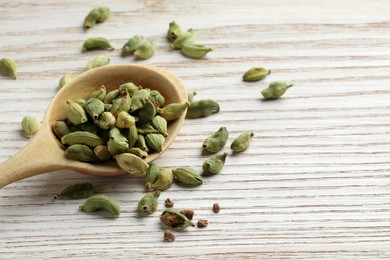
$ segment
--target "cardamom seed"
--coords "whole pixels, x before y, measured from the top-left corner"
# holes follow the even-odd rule
[[[206,175],[213,175],[217,174],[223,169],[228,153],[224,152],[226,153],[218,154],[217,154],[204,161],[203,165],[202,163],[203,174]]]
[[[231,147],[232,150],[237,153],[241,152],[245,150],[249,147],[251,138],[254,136],[254,133],[250,132],[243,132],[232,142]]]
[[[41,125],[40,121],[36,118],[31,116],[24,116],[21,123],[24,131],[28,138],[29,137],[30,137],[39,130]]]
[[[208,151],[214,153],[219,151],[223,148],[227,141],[229,135],[227,130],[226,127],[221,127],[219,130],[210,136],[206,138],[203,144],[203,148]]]
[[[93,37],[91,38],[87,38],[89,39],[85,40],[82,47],[82,51],[84,52],[95,49],[101,49],[114,50],[114,48],[106,38],[100,37]]]
[[[153,56],[154,53],[156,49],[155,45],[151,42],[147,40],[146,40],[135,50],[134,55],[137,59],[147,59]]]
[[[84,110],[80,105],[70,100],[68,100],[67,103],[68,104],[66,114],[67,119],[72,123],[72,124],[77,125],[87,122],[88,120]]]
[[[189,104],[190,103],[186,102],[184,103],[172,103],[158,110],[158,114],[164,118],[168,121],[171,121],[179,118],[183,115],[187,108],[188,108]]]
[[[265,99],[277,99],[281,97],[287,90],[289,88],[293,86],[293,84],[290,84],[282,82],[272,82],[269,86],[269,87],[261,91],[261,93]]]
[[[175,241],[175,236],[171,231],[167,230],[165,230],[163,235],[164,241],[171,242]]]
[[[84,28],[88,29],[92,27],[97,23],[100,23],[105,21],[109,15],[110,14],[110,10],[108,7],[104,6],[99,6],[92,9],[85,18],[84,21],[84,25],[83,23]]]
[[[189,29],[189,30],[181,34],[177,37],[171,45],[172,48],[175,49],[181,49],[184,44],[188,44],[194,42],[196,38],[196,35],[193,29]]]
[[[161,168],[157,176],[157,180],[148,187],[148,190],[156,190],[163,191],[167,189],[172,186],[173,180],[173,176],[172,169],[165,168]]]
[[[158,206],[158,199],[160,195],[161,192],[159,191],[154,191],[148,193],[143,197],[141,199],[138,203],[138,210],[142,212],[152,213],[156,211]]]
[[[183,209],[185,210],[180,210],[180,213],[184,214],[189,220],[192,220],[194,216],[194,210],[188,209]]]
[[[176,39],[182,34],[182,30],[180,26],[174,21],[173,21],[169,23],[169,28],[167,33],[167,37],[168,41],[172,41]]]
[[[141,35],[136,35],[134,36],[128,40],[126,44],[122,47],[122,52],[125,53],[129,54],[133,54],[135,50],[139,47],[144,40],[144,37]]]
[[[17,75],[17,71],[18,67],[17,63],[13,60],[8,58],[3,58],[1,59],[0,60],[0,73],[4,76],[9,77],[13,79],[16,79]]]
[[[203,179],[200,175],[195,169],[188,167],[182,167],[172,170],[173,174],[179,182],[180,182],[186,185],[193,186],[197,186],[202,184],[203,183]]]
[[[201,44],[190,43],[186,43],[182,45],[181,49],[181,53],[186,56],[190,58],[196,59],[200,59],[207,55],[212,49],[206,46]]]
[[[220,111],[220,109],[219,105],[216,101],[209,99],[204,99],[202,100],[191,102],[187,110],[186,117],[188,119],[196,119],[202,117],[206,117],[214,113],[216,113]]]
[[[71,74],[68,73],[64,74],[62,78],[60,80],[58,86],[58,90],[59,90],[73,79],[75,77]]]
[[[261,67],[254,67],[245,72],[243,76],[243,80],[249,82],[258,81],[263,79],[268,76],[271,72],[272,71]]]
[[[90,59],[87,64],[87,70],[93,69],[99,67],[109,64],[110,60],[110,58],[104,55],[99,55]]]
[[[92,184],[88,183],[78,183],[69,186],[63,190],[58,194],[54,195],[54,199],[67,200],[71,200],[84,199],[89,197],[92,196],[95,191],[95,187]]]
[[[155,151],[159,152],[162,151],[163,146],[165,142],[165,139],[163,135],[161,134],[150,133],[145,136],[145,140],[148,147]]]
[[[96,162],[99,160],[98,159],[91,148],[86,145],[80,144],[74,144],[70,146],[65,150],[65,153],[69,158],[80,161],[85,162]]]
[[[99,195],[94,195],[86,200],[83,205],[81,205],[79,209],[84,212],[94,212],[102,210],[104,210],[111,214],[115,218],[119,217],[121,210],[120,211],[120,206],[117,201],[107,196],[102,194],[97,194]]]
[[[113,156],[117,162],[119,166],[120,167],[127,172],[133,175],[137,175],[137,176],[145,174],[148,168],[148,165],[144,160],[137,156],[133,154],[129,153],[122,153]]]
[[[199,228],[203,228],[208,226],[208,220],[203,219],[199,219],[197,223],[197,227]]]
[[[167,209],[162,212],[162,213],[160,217],[160,221],[168,227],[179,230],[182,230],[190,226],[194,226],[194,224],[183,214],[176,210],[172,209]]]
[[[89,132],[81,131],[75,131],[77,132],[72,132],[66,135],[61,138],[61,142],[66,145],[83,144],[93,148],[99,145],[102,145],[103,143],[102,139],[97,135]]]

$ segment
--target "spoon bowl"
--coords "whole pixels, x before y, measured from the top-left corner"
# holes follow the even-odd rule
[[[31,139],[29,143],[18,153],[0,165],[0,188],[16,181],[43,173],[67,169],[94,176],[113,176],[126,174],[126,172],[116,165],[115,159],[107,163],[97,164],[76,161],[68,158],[65,154],[65,148],[52,131],[52,127],[57,120],[62,120],[66,118],[67,100],[74,100],[82,98],[87,100],[92,92],[98,89],[101,85],[105,86],[108,92],[119,87],[122,83],[131,82],[137,85],[159,91],[164,96],[166,104],[173,103],[182,103],[187,101],[186,89],[178,78],[166,70],[157,67],[140,65],[110,65],[97,68],[83,73],[73,79],[58,92],[46,111],[41,128]],[[162,150],[163,151],[152,153],[144,160],[149,163],[158,158],[171,144],[178,133],[184,121],[185,115],[183,114],[179,119],[169,122],[168,127],[168,134]]]

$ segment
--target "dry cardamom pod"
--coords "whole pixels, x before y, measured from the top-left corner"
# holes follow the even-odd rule
[[[119,91],[124,91],[126,90],[129,94],[131,98],[135,93],[136,92],[140,89],[140,86],[138,86],[131,82],[127,82],[129,83],[125,83],[119,86]]]
[[[122,153],[126,153],[129,149],[128,141],[126,137],[120,132],[118,128],[112,128],[109,133],[110,138],[107,144],[109,152],[113,155],[121,154]]]
[[[111,104],[113,101],[114,100],[119,97],[121,92],[120,91],[119,89],[115,89],[107,93],[103,101],[104,101],[105,104]]]
[[[149,149],[146,143],[145,137],[143,135],[139,134],[138,137],[137,141],[135,145],[137,147],[145,151],[149,151]]]
[[[271,72],[272,71],[261,67],[254,67],[245,72],[243,76],[243,80],[249,82],[258,81],[263,79],[268,76]]]
[[[119,128],[129,128],[135,125],[138,120],[138,118],[136,118],[131,115],[125,111],[120,111],[118,115],[116,121],[116,127]]]
[[[203,165],[202,163],[202,168],[204,172],[203,174],[206,175],[213,175],[217,174],[223,169],[228,153],[224,152],[226,153],[218,154],[217,154],[204,161]]]
[[[232,142],[231,147],[232,150],[237,153],[241,152],[245,150],[249,147],[251,138],[255,135],[254,134],[253,132],[243,132]]]
[[[10,77],[13,79],[16,79],[17,75],[17,71],[18,67],[17,63],[13,60],[8,58],[3,58],[1,59],[0,60],[0,72],[3,76]]]
[[[157,176],[157,180],[148,187],[147,186],[147,190],[156,190],[163,191],[167,189],[172,186],[173,180],[173,176],[172,169],[165,168],[161,168]]]
[[[82,106],[81,106],[75,102],[73,102],[70,100],[68,100],[67,103],[68,104],[66,114],[67,119],[73,124],[75,125],[79,125],[88,121],[88,119]]]
[[[194,224],[183,214],[176,210],[172,209],[167,209],[162,212],[162,213],[160,217],[161,222],[167,226],[168,227],[175,229],[181,230],[186,228],[190,226],[194,226]]]
[[[172,103],[158,110],[158,114],[164,118],[168,121],[171,121],[180,118],[186,110],[190,104],[187,102],[183,103]]]
[[[186,43],[181,46],[181,53],[190,58],[196,59],[200,59],[207,55],[212,49],[206,46],[201,44],[190,43]]]
[[[86,145],[80,144],[73,144],[66,149],[65,153],[69,158],[80,161],[85,162],[98,162],[98,159],[92,149]]]
[[[61,79],[60,79],[58,87],[58,90],[62,88],[65,85],[71,81],[74,77],[72,74],[66,73],[66,75],[65,73]]]
[[[94,98],[98,99],[102,101],[104,100],[107,93],[106,87],[103,85],[101,85],[100,88],[95,91],[92,92],[90,96],[90,98]]]
[[[110,60],[110,58],[104,55],[99,55],[90,59],[87,64],[87,70],[93,69],[99,67],[109,64]]]
[[[156,46],[151,42],[147,40],[146,40],[135,50],[134,55],[137,59],[147,59],[153,56],[154,53],[156,49]]]
[[[182,168],[177,168],[172,171],[174,176],[175,176],[178,181],[186,185],[193,186],[197,186],[202,184],[203,183],[203,179],[198,172],[198,171],[192,168],[188,167],[180,167]]]
[[[148,169],[148,165],[144,160],[137,156],[133,154],[129,153],[122,153],[113,156],[116,160],[119,166],[120,167],[124,170],[133,175],[144,175]]]
[[[41,125],[40,121],[36,118],[31,116],[24,116],[22,120],[22,127],[27,137],[30,137],[39,130]]]
[[[293,86],[293,84],[290,84],[282,82],[272,82],[269,86],[268,88],[264,89],[261,93],[265,99],[277,99],[281,97],[287,90],[289,88]]]
[[[100,161],[106,161],[110,159],[111,159],[112,156],[108,149],[108,146],[106,145],[99,145],[94,148],[94,152],[97,157],[99,160]]]
[[[136,125],[129,127],[127,131],[127,135],[126,135],[128,142],[130,148],[131,148],[137,143],[138,139],[138,133]]]
[[[196,35],[193,29],[189,29],[189,30],[183,33],[175,39],[171,46],[174,49],[181,49],[184,44],[188,44],[194,42],[196,38]]]
[[[159,152],[162,151],[163,146],[165,142],[165,139],[163,135],[158,133],[159,134],[154,133],[150,133],[145,136],[145,140],[148,147],[155,151]]]
[[[84,19],[84,28],[88,29],[92,27],[97,23],[100,23],[105,21],[109,15],[110,14],[110,10],[108,7],[104,6],[100,6],[93,8]]]
[[[169,23],[169,28],[167,33],[167,37],[168,41],[172,41],[176,39],[182,34],[182,30],[180,26],[174,21],[173,21]]]
[[[147,100],[142,108],[139,110],[138,115],[139,120],[138,121],[139,124],[144,124],[150,122],[155,116],[157,112],[157,108],[153,101]]]
[[[101,113],[98,120],[97,119],[96,123],[100,128],[105,129],[110,129],[114,127],[116,123],[116,119],[114,115],[111,113],[107,111]]]
[[[56,122],[53,126],[53,130],[55,134],[56,134],[58,138],[61,138],[67,134],[71,132],[72,132],[68,125],[63,121],[56,121]]]
[[[165,99],[164,96],[162,96],[160,92],[156,90],[151,90],[150,94],[149,99],[150,100],[156,104],[158,104],[158,107],[162,107],[165,103]]]
[[[90,98],[86,103],[84,109],[89,116],[94,120],[98,120],[99,116],[103,113],[105,109],[104,104],[100,99],[96,98]]]
[[[101,49],[114,50],[114,48],[106,38],[100,37],[91,37],[93,38],[89,38],[83,42],[82,50],[83,52],[88,51],[94,49]]]
[[[158,175],[160,171],[159,167],[154,163],[150,163],[149,166],[148,170],[146,171],[145,182],[145,189],[147,190],[151,189],[151,185],[156,182]]]
[[[79,209],[84,212],[94,212],[102,210],[109,212],[112,216],[116,218],[119,217],[120,213],[120,205],[113,199],[107,196],[102,194],[97,194],[99,195],[94,195],[86,200],[83,205],[81,205]]]
[[[203,148],[208,151],[214,153],[219,151],[223,148],[227,141],[229,135],[226,127],[221,127],[218,131],[211,135],[212,136],[207,137],[203,144]]]
[[[141,44],[144,40],[144,37],[141,35],[136,35],[134,36],[128,40],[126,44],[122,47],[122,52],[125,53],[130,54],[134,53],[134,52]]]
[[[78,183],[69,186],[63,190],[58,194],[54,195],[54,199],[67,200],[71,200],[84,199],[89,197],[92,196],[95,191],[95,187],[92,184],[88,183]]]
[[[209,99],[204,99],[202,100],[191,102],[187,110],[186,117],[188,119],[194,119],[202,117],[206,117],[214,113],[216,113],[220,111],[220,109],[219,105],[216,101]]]
[[[116,117],[118,116],[119,112],[124,111],[129,111],[130,108],[132,103],[132,99],[127,91],[122,91],[121,94],[121,96],[117,98],[112,101],[112,106],[110,110],[111,113]]]
[[[134,92],[133,96],[131,98],[131,102],[130,111],[131,113],[143,107],[145,103],[148,99],[150,95],[151,90],[146,88],[144,89],[139,89],[138,91]]]
[[[156,130],[157,130],[165,137],[169,136],[168,135],[167,120],[164,118],[158,115],[157,115],[152,119],[151,124]]]
[[[97,135],[89,132],[83,131],[75,131],[77,132],[72,132],[66,135],[61,138],[61,142],[66,145],[81,144],[83,144],[93,148],[99,145],[102,145],[103,143],[102,139]]]
[[[156,211],[158,206],[158,199],[161,193],[160,191],[155,191],[147,193],[144,197],[140,198],[142,199],[138,202],[138,210],[142,212],[152,213]]]
[[[137,147],[134,147],[130,148],[128,152],[137,156],[143,159],[145,159],[148,155],[149,154],[145,151]]]

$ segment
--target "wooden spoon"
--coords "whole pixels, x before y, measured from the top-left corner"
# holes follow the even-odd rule
[[[166,104],[174,102],[187,102],[187,92],[181,82],[177,77],[165,70],[157,67],[136,65],[111,65],[94,69],[83,73],[76,77],[59,91],[46,111],[42,125],[39,131],[33,136],[28,144],[18,153],[0,165],[0,188],[19,180],[43,173],[66,169],[76,171],[84,174],[96,176],[113,176],[125,174],[126,172],[119,168],[114,160],[108,163],[100,164],[96,164],[81,162],[67,158],[64,152],[64,147],[52,131],[52,127],[56,121],[66,118],[66,101],[81,98],[88,99],[92,91],[97,90],[103,83],[107,89],[107,92],[116,88],[120,85],[127,82],[132,82],[143,87],[158,90],[165,98]],[[185,114],[182,117],[169,123],[168,128],[168,136],[161,152],[150,154],[145,160],[149,163],[159,157],[170,145],[178,133],[184,120]]]

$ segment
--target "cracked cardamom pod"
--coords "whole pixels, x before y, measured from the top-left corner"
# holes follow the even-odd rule
[[[176,210],[172,209],[167,209],[162,212],[162,213],[160,217],[160,221],[168,227],[179,230],[182,230],[190,226],[194,226],[194,224],[183,214]]]
[[[85,29],[88,29],[92,27],[97,23],[100,23],[105,21],[109,15],[110,14],[110,10],[108,7],[104,6],[100,6],[93,8],[84,19],[84,23],[83,25]]]
[[[27,137],[30,137],[39,130],[41,125],[40,121],[36,118],[31,116],[24,116],[22,120],[22,127]]]
[[[241,152],[245,150],[249,147],[251,138],[255,135],[254,134],[253,132],[243,132],[232,142],[231,147],[232,150],[237,153]]]
[[[130,108],[132,103],[132,99],[130,97],[129,93],[126,91],[122,91],[121,94],[121,96],[117,98],[112,101],[112,106],[110,110],[111,113],[116,117],[118,116],[119,112],[124,111],[129,111]]]
[[[217,174],[223,169],[228,153],[224,152],[226,153],[218,154],[217,154],[204,161],[203,165],[202,163],[202,168],[204,172],[205,175],[213,175]]]
[[[289,88],[293,86],[293,84],[290,84],[282,82],[272,82],[269,86],[269,87],[261,91],[261,93],[265,99],[277,99],[281,97],[287,90]]]
[[[82,48],[83,53],[84,52],[95,49],[101,49],[114,50],[114,48],[106,38],[100,37],[91,37],[84,41]]]
[[[226,127],[221,127],[219,130],[210,136],[206,138],[203,144],[203,148],[208,151],[214,153],[219,151],[223,148],[227,141],[229,135]]]
[[[137,175],[137,176],[145,174],[148,168],[148,165],[144,160],[137,156],[133,154],[129,153],[122,153],[113,156],[117,162],[119,166],[120,167],[127,172],[133,175]]]
[[[243,76],[243,80],[249,82],[258,81],[263,79],[268,76],[271,72],[272,71],[261,67],[254,67],[245,72]]]
[[[202,117],[206,117],[214,113],[216,113],[220,111],[220,109],[219,105],[216,101],[209,99],[204,99],[202,100],[191,102],[187,110],[186,117],[188,119],[196,119]]]
[[[142,212],[152,213],[156,211],[158,206],[158,199],[161,193],[159,190],[147,193],[144,197],[140,198],[142,199],[138,202],[138,210]]]
[[[182,168],[177,168],[172,171],[174,176],[175,176],[178,181],[186,185],[193,186],[197,186],[202,184],[203,183],[203,179],[198,172],[198,171],[192,168],[188,167],[180,167]]]
[[[78,183],[69,186],[63,190],[58,194],[54,195],[54,199],[67,200],[71,200],[84,199],[89,197],[92,196],[95,191],[95,187],[92,184],[88,183]]]
[[[13,79],[16,79],[17,75],[17,71],[18,67],[17,63],[13,60],[8,58],[3,58],[1,59],[0,60],[0,73],[4,76],[9,77]]]
[[[165,104],[165,100],[164,96],[162,96],[160,92],[156,90],[151,90],[150,94],[149,99],[150,100],[160,107],[161,107]]]

